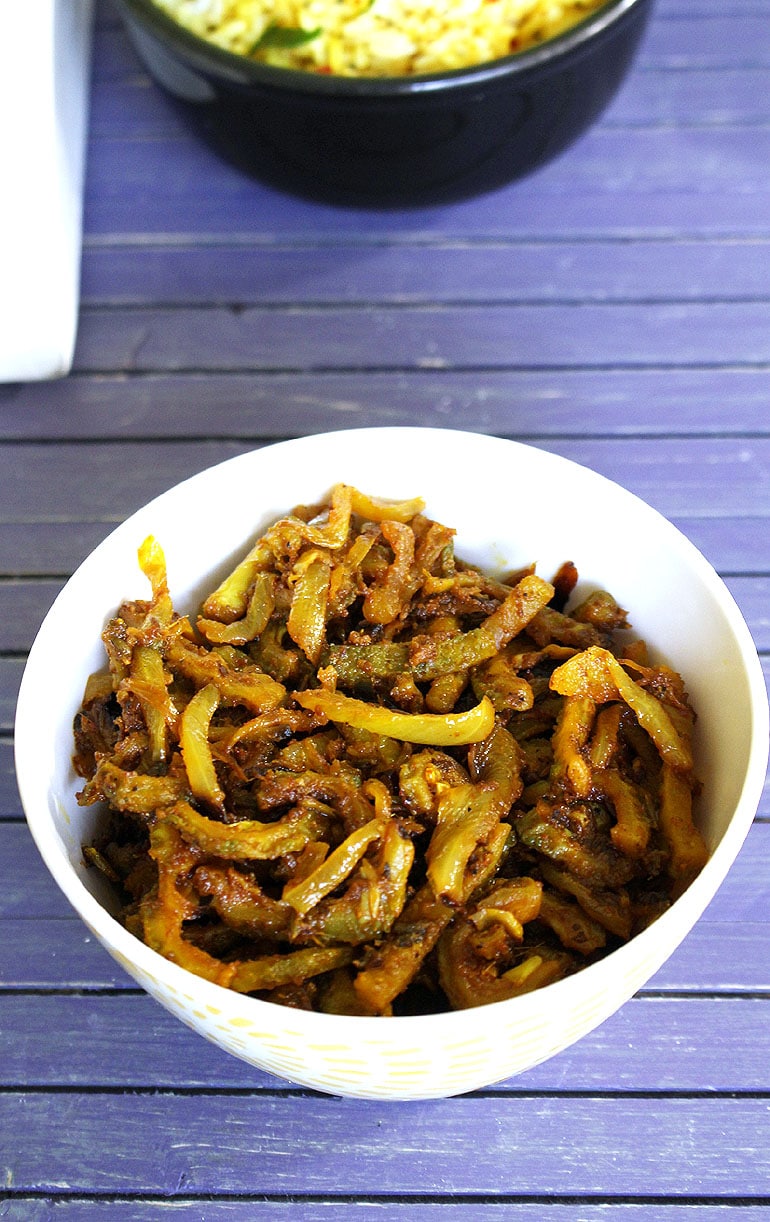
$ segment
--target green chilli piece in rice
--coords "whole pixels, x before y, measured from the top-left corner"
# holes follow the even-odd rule
[[[608,0],[154,0],[157,5],[186,29],[226,50],[276,66],[337,75],[369,77],[399,76],[440,72],[491,61],[533,47],[560,34],[605,5]]]

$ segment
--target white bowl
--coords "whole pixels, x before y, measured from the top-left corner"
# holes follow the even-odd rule
[[[33,645],[20,689],[16,722],[16,762],[21,796],[33,836],[52,875],[93,933],[133,978],[182,1021],[233,1054],[283,1078],[338,1095],[395,1099],[444,1097],[484,1086],[525,1070],[558,1052],[597,1026],[638,990],[674,951],[710,901],[740,849],[758,805],[768,759],[768,711],[765,687],[753,640],[727,588],[692,544],[657,512],[611,481],[558,456],[499,438],[447,430],[387,428],[344,431],[279,443],[230,460],[194,476],[151,502],[116,529],[82,564],[56,600]],[[700,875],[663,916],[629,943],[583,971],[533,993],[477,1009],[436,1015],[383,1018],[337,1016],[298,1011],[231,992],[170,963],[129,934],[111,914],[111,898],[82,860],[81,845],[91,837],[95,814],[74,801],[79,784],[72,767],[72,724],[89,673],[104,666],[100,630],[122,600],[147,594],[137,563],[137,547],[148,533],[155,534],[165,550],[174,605],[186,611],[232,566],[258,532],[297,503],[319,500],[339,480],[388,499],[421,495],[429,515],[457,529],[457,552],[495,572],[537,561],[539,574],[548,578],[565,559],[576,562],[584,589],[603,585],[629,610],[634,630],[683,675],[697,712],[696,765],[704,786],[698,819],[712,855]]]

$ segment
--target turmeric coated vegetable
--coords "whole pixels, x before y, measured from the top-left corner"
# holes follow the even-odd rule
[[[209,744],[210,723],[219,703],[220,695],[215,684],[208,684],[195,693],[188,702],[180,719],[179,746],[193,795],[200,800],[218,808],[223,807],[224,795],[217,778]]]
[[[302,506],[271,524],[190,618],[174,611],[162,547],[151,537],[140,546],[139,565],[150,586],[150,598],[123,603],[103,630],[108,669],[89,680],[75,724],[75,767],[85,781],[78,802],[102,805],[98,833],[83,857],[120,891],[124,924],[158,953],[220,986],[284,1004],[333,1013],[377,1016],[475,1006],[518,996],[574,972],[626,941],[664,910],[700,871],[708,852],[697,828],[697,792],[691,740],[694,716],[680,675],[650,662],[644,641],[629,641],[627,612],[604,590],[577,596],[578,570],[569,561],[547,582],[529,565],[509,578],[488,575],[457,558],[452,529],[426,517],[420,498],[387,503],[340,483],[322,505]]]
[[[318,689],[296,694],[295,698],[303,707],[330,720],[407,742],[438,746],[461,746],[480,741],[490,733],[494,726],[494,708],[485,696],[475,707],[460,713],[437,714],[407,713],[386,709],[335,693]]]

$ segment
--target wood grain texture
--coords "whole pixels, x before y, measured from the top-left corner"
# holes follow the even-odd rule
[[[13,752],[13,738],[0,736],[0,820],[20,818],[22,813],[16,780]]]
[[[61,991],[132,990],[136,988],[135,982],[111,958],[72,910],[52,918],[32,918],[25,916],[0,921],[0,980],[4,989],[28,991],[51,990]]]
[[[57,523],[101,522],[114,525],[153,497],[188,476],[258,446],[259,442],[222,440],[181,442],[129,440],[122,442],[96,442],[84,447],[68,443],[52,446],[23,443],[6,449],[0,442],[0,521],[10,525],[46,521],[54,528]],[[559,454],[615,480],[669,517],[741,519],[770,517],[770,437],[668,438],[636,437],[621,441],[605,437],[541,438],[540,448]]]
[[[679,437],[769,433],[766,405],[770,399],[770,371],[765,367],[679,368],[441,369],[289,372],[221,371],[74,374],[64,382],[0,387],[0,423],[3,439],[53,441],[131,438],[162,439],[240,438],[273,439],[363,425],[417,425],[429,427],[470,427],[495,434],[510,434],[536,444],[542,438],[585,434],[604,437],[667,436],[673,427]],[[19,556],[36,547],[32,538]]]
[[[709,241],[521,241],[407,242],[394,246],[364,238],[346,243],[314,245],[306,240],[272,245],[245,236],[239,243],[214,239],[201,247],[188,241],[124,242],[117,246],[89,241],[83,256],[82,300],[86,306],[229,304],[352,304],[365,307],[372,302],[409,303],[615,302],[752,300],[766,297],[770,289],[770,265],[767,244],[763,240]]]
[[[134,1201],[109,1196],[109,1216],[117,1222],[147,1222],[148,1217],[170,1219],[176,1222],[248,1222],[252,1220],[298,1218],[305,1222],[323,1222],[337,1218],[341,1207],[351,1222],[379,1222],[383,1219],[413,1218],[419,1208],[419,1218],[432,1222],[500,1222],[511,1219],[517,1222],[606,1222],[610,1216],[618,1222],[692,1222],[696,1208],[698,1222],[735,1222],[735,1210],[731,1203],[683,1205],[660,1200],[644,1203],[607,1202],[588,1203],[569,1201],[516,1202],[509,1197],[494,1201],[472,1198],[464,1202],[446,1194],[437,1194],[438,1198],[400,1201],[377,1197],[326,1201],[249,1197],[246,1191],[235,1198],[213,1198],[208,1194],[197,1198],[144,1196]],[[55,1207],[56,1217],[71,1222],[101,1222],[104,1216],[105,1200],[21,1197],[5,1203],[3,1217],[10,1222],[48,1222]],[[767,1206],[746,1204],[741,1207],[740,1222],[763,1222]]]
[[[0,656],[0,734],[12,731],[15,715],[16,702],[24,666],[23,658]]]
[[[764,231],[769,189],[759,168],[765,164],[770,135],[765,128],[640,129],[631,141],[621,129],[596,129],[553,164],[536,172],[522,184],[504,188],[473,201],[402,214],[360,209],[342,211],[280,194],[216,160],[214,153],[192,142],[167,138],[140,144],[115,140],[102,140],[87,187],[84,218],[87,234],[135,236],[138,206],[148,234],[235,234],[273,232],[281,238],[306,237],[309,230],[328,240],[363,233],[402,240],[414,235],[459,239],[472,234],[485,240],[514,232],[524,237],[634,237],[643,233],[658,238],[684,233],[690,236],[751,236]],[[194,183],[206,183],[206,190],[192,191]]]
[[[32,575],[45,578],[52,574],[70,574],[118,522],[117,521],[59,520],[19,521],[12,517],[4,522],[0,519],[0,569],[8,576],[19,577]]]
[[[21,1092],[0,1095],[0,1130],[25,1132],[25,1139],[11,1159],[5,1158],[5,1179],[18,1193],[77,1194],[82,1191],[180,1194],[207,1192],[214,1183],[220,1196],[240,1192],[348,1197],[369,1191],[374,1181],[390,1197],[443,1194],[452,1183],[453,1195],[518,1196],[647,1196],[653,1182],[657,1196],[727,1198],[740,1178],[745,1199],[769,1194],[768,1102],[758,1097],[724,1098],[717,1113],[707,1097],[602,1097],[494,1094],[428,1103],[360,1103],[305,1094],[283,1096],[146,1094],[141,1097],[103,1092],[55,1094]],[[468,1159],[468,1133],[484,1133]]]
[[[83,309],[74,366],[78,372],[220,369],[280,370],[458,368],[607,366],[756,365],[770,361],[770,339],[767,302],[651,304],[509,305],[424,306],[417,308],[307,307],[291,309],[192,307],[186,310],[117,307],[108,311]]]
[[[24,651],[28,650],[43,619],[63,585],[63,581],[0,579],[0,652]]]

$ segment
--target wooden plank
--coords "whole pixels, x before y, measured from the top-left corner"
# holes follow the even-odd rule
[[[587,1204],[573,1201],[527,1203],[502,1198],[496,1203],[448,1200],[446,1194],[417,1202],[382,1199],[374,1192],[367,1201],[361,1193],[355,1200],[319,1200],[296,1202],[295,1198],[251,1197],[243,1193],[234,1198],[175,1198],[143,1197],[139,1200],[119,1199],[110,1194],[108,1216],[116,1222],[147,1222],[147,1217],[172,1217],[175,1222],[249,1222],[262,1219],[302,1218],[302,1222],[323,1222],[338,1218],[342,1203],[348,1222],[369,1222],[373,1219],[414,1217],[416,1208],[425,1222],[501,1222],[502,1218],[516,1222],[591,1222],[606,1222],[610,1217],[618,1222],[693,1222],[693,1204],[678,1204],[657,1200],[653,1203],[636,1204],[618,1200]],[[56,1218],[72,1222],[103,1222],[105,1205],[104,1199],[55,1198]],[[50,1222],[52,1202],[24,1196],[4,1200],[4,1218],[9,1222]],[[735,1222],[735,1208],[729,1201],[719,1205],[696,1203],[698,1222]],[[741,1205],[739,1222],[765,1222],[766,1206]]]
[[[643,992],[659,994],[710,993],[715,995],[738,994],[763,994],[767,992],[770,978],[770,953],[767,935],[761,923],[741,919],[731,920],[720,905],[714,904],[670,958],[644,987]],[[721,912],[724,919],[712,921],[712,914],[718,916]]]
[[[142,232],[158,234],[224,233],[234,235],[275,232],[282,238],[307,236],[309,232],[328,238],[338,232],[347,236],[367,231],[382,236],[387,215],[391,232],[402,237],[439,234],[444,238],[461,238],[473,233],[486,240],[515,232],[528,239],[540,240],[558,236],[585,239],[687,236],[708,237],[752,237],[766,232],[765,219],[770,209],[770,190],[751,183],[744,194],[730,194],[726,186],[709,192],[706,164],[692,166],[693,179],[704,181],[704,190],[694,196],[683,183],[637,190],[631,182],[604,189],[599,185],[565,183],[554,192],[529,193],[531,180],[521,181],[475,200],[472,214],[467,203],[431,207],[430,211],[381,212],[354,205],[342,212],[285,194],[217,163],[208,150],[170,147],[157,154],[157,163],[145,171],[144,158],[133,152],[125,169],[133,176],[131,198],[139,197],[138,203],[128,208],[123,197],[110,195],[110,184],[119,173],[124,147],[112,150],[104,180],[93,182],[93,194],[86,197],[84,222],[88,234],[135,239],[137,233],[136,212],[143,216]],[[192,182],[211,181],[205,195],[183,195],[178,183],[190,161],[194,162]],[[563,162],[578,156],[575,148],[562,155]],[[714,149],[715,161],[722,155]]]
[[[87,521],[115,524],[156,495],[190,475],[232,456],[257,447],[251,444],[224,441],[187,444],[144,443],[76,445],[0,447],[0,518],[12,523],[21,524],[43,520],[53,524],[60,522],[69,530],[69,523]]]
[[[22,658],[0,656],[0,733],[6,733],[12,731],[15,714],[17,696],[24,666],[24,662]]]
[[[378,307],[228,308],[210,307],[95,310],[87,307],[82,310],[74,367],[79,372],[174,370],[266,370],[462,368],[608,366],[757,365],[770,362],[770,306],[763,302],[584,304],[577,306],[557,304],[434,306],[391,308]]]
[[[0,820],[21,818],[21,807],[16,780],[13,752],[13,744],[10,738],[0,737]]]
[[[50,581],[0,579],[0,652],[28,650],[43,619],[63,584],[62,580]]]
[[[682,442],[675,439],[632,440],[614,445],[612,441],[580,439],[554,443],[543,438],[542,448],[557,453],[598,471],[626,487],[668,516],[740,517],[744,511],[751,516],[764,513],[770,506],[770,448],[766,450],[764,440],[749,437],[737,442],[690,438]]]
[[[735,577],[726,579],[726,583],[746,619],[758,650],[770,652],[770,579],[764,578]]]
[[[10,576],[35,576],[45,577],[51,574],[70,574],[117,523],[118,519],[107,519],[97,522],[77,520],[41,521],[0,521],[0,572]]]
[[[121,992],[137,989],[135,983],[90,933],[84,924],[68,906],[68,915],[51,918],[23,917],[0,922],[0,979],[5,989],[36,990],[117,990]]]
[[[653,19],[648,27],[644,44],[644,62],[670,68],[687,67],[713,67],[717,68],[766,66],[770,61],[770,40],[767,23],[760,7],[751,7],[738,13],[739,21],[734,20],[735,14],[727,14],[722,11],[712,12],[693,6],[691,11],[671,12],[663,20]]]
[[[184,116],[175,105],[135,63],[129,48],[115,46],[118,40],[111,38],[109,47],[102,45],[98,50],[105,60],[104,76],[99,68],[95,69],[90,98],[89,137],[95,147],[101,139],[119,138],[126,139],[185,138],[186,127]],[[109,40],[101,38],[97,42],[104,44]]]
[[[102,30],[109,29],[115,27],[119,24],[119,19],[117,11],[111,3],[107,0],[95,0],[93,19],[93,26],[95,34]],[[667,4],[671,4],[675,0],[663,0]]]
[[[100,140],[91,152],[83,221],[87,234],[189,233],[244,234],[345,237],[355,234],[455,238],[473,234],[477,239],[517,233],[521,237],[594,235],[751,234],[766,232],[768,185],[762,170],[770,157],[770,129],[758,127],[622,129],[596,127],[564,154],[524,180],[475,199],[454,204],[397,210],[352,207],[343,209],[321,206],[264,186],[222,161],[193,137],[148,141]]]
[[[258,446],[248,441],[98,442],[85,447],[67,443],[51,446],[22,443],[0,447],[0,521],[18,524],[30,522],[118,522],[154,496],[202,469]],[[708,438],[630,438],[621,440],[577,437],[562,439],[541,438],[539,448],[557,453],[617,481],[669,517],[705,518],[763,518],[770,515],[770,437]]]
[[[475,1194],[501,1197],[647,1195],[668,1197],[731,1198],[739,1182],[744,1200],[767,1195],[770,1185],[767,1100],[760,1098],[609,1098],[493,1095],[404,1105],[307,1096],[280,1097],[154,1094],[137,1099],[134,1095],[18,1093],[0,1097],[0,1128],[12,1138],[5,1152],[6,1180],[16,1193],[43,1192],[52,1197],[82,1192],[215,1193],[222,1195],[239,1192],[352,1197],[376,1184],[383,1195]],[[468,1158],[470,1133],[484,1134]],[[105,1134],[109,1134],[109,1156],[105,1158]]]
[[[766,240],[748,241],[522,242],[390,244],[364,241],[335,244],[218,242],[208,244],[133,242],[117,245],[89,242],[83,253],[82,302],[90,309],[98,305],[245,304],[357,304],[474,303],[618,302],[713,301],[766,298],[770,293],[770,251]]]
[[[197,1036],[145,994],[57,995],[0,994],[0,1032],[5,1050],[0,1072],[0,1089],[59,1088],[79,1089],[145,1089],[275,1091],[286,1083],[244,1063]],[[501,1083],[499,1088],[528,1093],[659,1092],[767,1092],[770,1088],[769,998],[634,998],[595,1031],[544,1064]],[[721,1031],[720,1057],[715,1057],[709,1032]]]
[[[770,399],[770,368],[687,368],[677,367],[663,370],[615,368],[358,371],[333,370],[304,373],[217,372],[73,375],[58,382],[17,384],[0,388],[0,436],[7,440],[143,439],[199,439],[208,437],[272,439],[362,425],[456,427],[531,440],[585,434],[609,438],[643,434],[664,437],[674,428],[681,437],[768,432],[766,406]],[[19,542],[13,564],[27,563],[29,573],[45,542],[32,535]]]
[[[737,922],[760,923],[764,920],[763,908],[768,902],[764,891],[765,885],[770,886],[770,822],[756,821],[750,830],[745,843],[724,881],[704,913],[703,921],[719,925],[727,921],[732,924]],[[729,971],[729,964],[723,964],[723,970]]]
[[[673,514],[672,521],[703,553],[720,572],[738,572],[742,571],[767,572],[770,558],[770,533],[764,520],[757,518],[733,519],[727,518],[699,519]]]
[[[93,36],[92,67],[92,81],[94,85],[105,80],[118,82],[141,74],[150,83],[127,36],[121,20],[115,11],[115,20],[107,22],[100,19],[96,21]]]
[[[35,922],[41,919],[59,919],[72,917],[73,909],[46,868],[25,822],[4,821],[0,826],[0,844],[5,855],[0,855],[0,860],[13,863],[13,870],[9,871],[0,894],[0,920],[5,917],[31,919]]]
[[[768,66],[731,68],[720,67],[648,68],[641,62],[600,121],[605,126],[649,126],[666,123],[681,125],[711,125],[715,126],[761,124],[766,121],[766,113],[761,100],[768,88]]]

